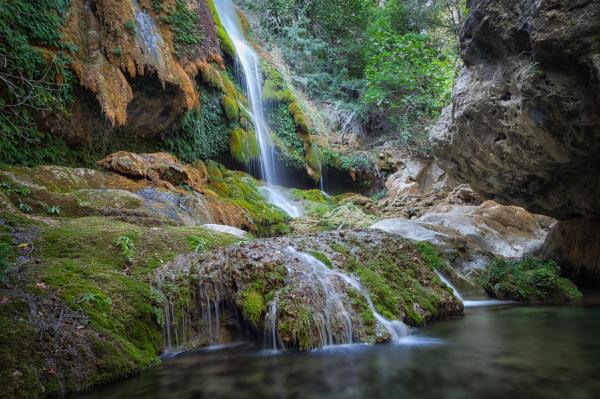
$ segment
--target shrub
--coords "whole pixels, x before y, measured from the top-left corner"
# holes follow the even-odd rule
[[[513,261],[501,259],[492,261],[480,279],[481,285],[491,297],[506,298],[526,302],[537,302],[568,301],[579,300],[582,295],[570,280],[560,277],[560,268],[557,263],[551,260],[547,261],[531,258],[526,258],[520,261]]]

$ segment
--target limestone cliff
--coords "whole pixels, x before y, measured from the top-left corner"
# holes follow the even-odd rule
[[[581,217],[596,219],[600,217],[600,45],[600,2],[593,0],[562,1],[550,0],[510,0],[504,1],[481,0],[470,2],[470,15],[461,33],[461,54],[464,64],[454,90],[453,102],[431,134],[434,151],[442,167],[449,175],[467,182],[478,192],[489,198],[516,205],[563,220]]]

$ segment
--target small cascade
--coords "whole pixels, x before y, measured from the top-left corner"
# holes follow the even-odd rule
[[[297,218],[303,215],[303,212],[301,208],[293,204],[292,202],[283,191],[279,189],[275,186],[263,186],[259,188],[259,190],[269,203],[281,209],[288,214],[291,218]]]
[[[234,4],[229,0],[215,0],[215,6],[225,30],[233,43],[241,70],[245,84],[251,110],[248,114],[252,118],[257,139],[260,149],[260,178],[270,185],[264,189],[267,201],[283,210],[292,217],[300,217],[301,213],[274,185],[278,183],[277,178],[276,151],[267,126],[264,115],[262,85],[262,77],[260,69],[260,59],[252,47],[246,40]]]
[[[337,344],[348,344],[353,342],[352,312],[347,303],[341,299],[346,295],[341,289],[339,283],[340,281],[361,293],[367,301],[369,307],[378,323],[389,333],[394,343],[399,343],[402,338],[409,335],[409,327],[399,320],[389,320],[382,316],[376,309],[367,290],[362,285],[359,280],[349,275],[336,270],[329,269],[324,263],[307,253],[296,251],[293,247],[288,247],[288,251],[301,259],[305,267],[300,271],[289,268],[288,273],[302,273],[305,279],[314,281],[313,285],[318,285],[323,292],[326,306],[322,310],[322,315],[319,321],[322,323],[321,329],[325,334],[322,338],[322,346]],[[339,323],[340,319],[344,328],[342,337],[332,336],[332,323],[336,318]]]
[[[137,37],[144,52],[144,56],[149,58],[149,64],[158,65],[166,65],[166,61],[164,60],[162,55],[165,44],[159,30],[151,16],[146,11],[142,10],[137,0],[132,1],[135,16],[136,24]]]
[[[514,301],[502,300],[494,300],[490,299],[482,300],[465,300],[460,293],[456,287],[442,274],[437,270],[434,271],[440,279],[450,288],[451,288],[456,298],[460,300],[463,304],[465,308],[483,307],[492,306],[505,305],[515,303]]]

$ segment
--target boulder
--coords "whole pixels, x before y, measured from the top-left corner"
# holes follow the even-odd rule
[[[542,0],[538,1],[518,0],[471,0],[471,12],[461,34],[461,56],[465,63],[455,86],[452,106],[446,110],[431,136],[435,154],[444,170],[453,177],[469,183],[474,190],[501,203],[519,205],[533,212],[545,214],[560,219],[568,219],[581,216],[600,218],[600,71],[600,2],[587,0],[570,1]]]

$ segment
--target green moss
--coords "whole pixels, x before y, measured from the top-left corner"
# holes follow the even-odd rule
[[[363,285],[369,292],[378,312],[388,319],[399,319],[403,315],[399,315],[398,298],[383,277],[373,270],[363,267],[357,269],[357,273]]]
[[[214,21],[217,28],[217,32],[220,43],[221,49],[224,53],[228,55],[231,59],[235,59],[235,49],[231,40],[229,36],[223,27],[222,22],[215,7],[214,0],[208,0],[208,4]]]
[[[218,194],[223,199],[239,206],[246,210],[254,226],[255,233],[259,236],[265,236],[270,237],[289,233],[288,216],[282,211],[266,202],[264,196],[258,191],[259,183],[250,176],[242,172],[235,172],[227,170],[221,165],[215,162],[208,162],[207,167],[209,175],[209,187]]]
[[[243,293],[243,307],[242,307],[245,318],[250,321],[256,326],[259,326],[265,309],[265,302],[261,294],[254,290],[248,290]]]
[[[176,56],[181,59],[193,55],[196,50],[196,46],[203,40],[203,34],[198,14],[191,11],[187,6],[185,0],[175,0],[175,7],[169,10],[166,20],[170,25],[171,30],[173,34],[173,41]]]
[[[578,301],[583,296],[570,280],[560,277],[560,268],[555,261],[544,261],[532,258],[526,258],[518,262],[500,259],[493,260],[480,278],[481,284],[488,294],[494,297],[507,298],[527,302]]]
[[[415,244],[415,246],[419,249],[422,259],[430,266],[435,269],[443,269],[444,263],[442,259],[433,245],[428,242],[423,241]]]
[[[45,367],[46,363],[40,350],[40,344],[36,337],[36,329],[29,322],[30,306],[23,300],[14,300],[0,305],[0,360],[0,379],[2,383],[2,396],[8,398],[21,398],[42,396],[45,392],[43,386],[46,379]]]
[[[443,296],[450,294],[444,284],[438,281],[430,268],[426,267],[420,259],[420,254],[415,247],[407,243],[399,246],[397,241],[386,239],[380,243],[376,252],[368,251],[362,242],[350,242],[345,245],[339,244],[330,245],[331,249],[343,255],[346,259],[342,266],[346,271],[357,273],[362,283],[370,294],[377,310],[387,318],[403,320],[410,325],[421,325],[428,320],[436,317],[440,312],[439,306]],[[430,286],[425,286],[419,281],[430,281],[435,280]]]
[[[257,159],[260,155],[260,149],[254,132],[248,132],[240,128],[238,128],[232,132],[229,139],[230,153],[239,163],[247,163],[253,159]]]
[[[239,109],[238,104],[236,99],[225,95],[222,99],[222,105],[225,112],[226,117],[231,121],[237,122],[239,118]]]
[[[334,202],[320,190],[316,189],[308,190],[292,189],[291,194],[294,198],[317,203],[324,204],[331,204]]]
[[[318,260],[324,264],[329,268],[331,269],[333,266],[332,261],[324,254],[320,252],[316,251],[310,251],[309,253]]]
[[[12,241],[10,231],[7,226],[0,224],[0,287],[9,283],[9,272],[14,265],[16,258],[16,248]]]
[[[282,317],[278,324],[278,332],[280,337],[285,341],[290,343],[295,346],[300,350],[308,350],[313,349],[312,334],[312,314],[306,305],[294,302],[295,303],[283,303],[281,306],[282,312],[288,317]]]

